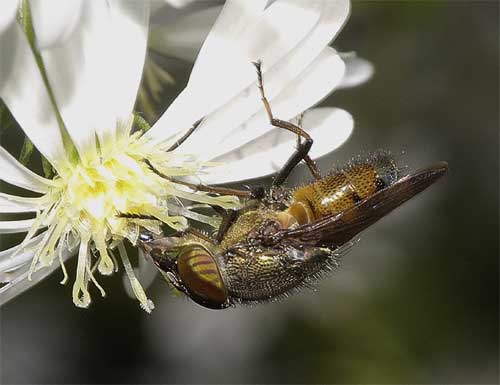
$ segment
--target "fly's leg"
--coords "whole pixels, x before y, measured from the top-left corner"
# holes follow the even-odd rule
[[[220,224],[217,232],[214,239],[216,244],[220,244],[222,241],[225,235],[229,229],[239,216],[239,210],[226,210],[219,207],[214,207],[215,212],[223,218]]]
[[[196,191],[202,191],[215,194],[226,195],[232,195],[251,200],[258,200],[263,198],[265,194],[265,190],[259,186],[251,187],[247,190],[242,190],[215,186],[211,186],[200,184],[195,184],[179,180],[168,176],[156,169],[148,159],[143,159],[149,168],[159,176],[174,183],[184,185]],[[226,210],[217,206],[213,206],[214,211],[222,217],[222,221],[217,232],[216,238],[212,242],[220,243],[228,230],[237,218],[239,214],[239,210]],[[139,216],[132,214],[121,214],[122,217],[126,217],[138,219],[150,219],[148,216]]]
[[[222,187],[191,183],[173,178],[164,174],[160,171],[154,167],[154,166],[148,159],[144,159],[144,161],[153,172],[162,178],[177,184],[183,185],[188,187],[196,191],[200,191],[217,194],[224,195],[234,195],[239,197],[248,198],[252,197],[253,194],[251,190],[249,191]]]
[[[131,213],[118,213],[116,216],[116,217],[121,218],[133,219],[144,220],[153,220],[158,221],[158,218],[155,217],[150,215],[137,214]]]
[[[215,238],[208,237],[208,236],[192,227],[187,228],[170,235],[170,237],[179,237],[185,234],[191,234],[208,242],[214,244],[220,244],[220,243],[228,230],[237,218],[239,213],[239,210],[226,210],[216,206],[212,207],[222,218],[222,220],[217,231]],[[159,219],[153,216],[149,215],[129,213],[119,213],[115,216],[119,218],[135,219],[140,220],[150,220],[159,221]],[[140,240],[144,242],[148,242],[155,239],[155,235],[149,231],[143,229],[140,234]]]
[[[298,137],[296,150],[290,157],[276,176],[273,182],[273,186],[279,186],[286,180],[291,172],[299,162],[300,163],[303,159],[315,179],[320,179],[321,176],[317,167],[313,160],[308,155],[310,149],[313,143],[313,140],[309,134],[300,127],[290,122],[274,118],[269,102],[266,97],[264,91],[261,65],[261,61],[252,63],[256,66],[258,81],[258,85],[263,103],[265,108],[271,125],[275,127],[284,129],[295,133]],[[304,138],[304,142],[301,142],[300,138]]]
[[[273,186],[279,186],[283,184],[286,180],[295,167],[303,160],[304,160],[314,178],[318,180],[321,178],[320,174],[314,162],[308,155],[308,153],[313,143],[312,139],[307,139],[301,143],[298,141],[299,143],[295,151],[285,163],[282,167],[273,181]]]
[[[168,176],[157,170],[151,162],[147,159],[143,159],[150,169],[159,176],[174,183],[184,185],[196,191],[202,191],[215,194],[226,195],[232,195],[251,200],[257,200],[262,199],[265,195],[265,190],[260,186],[251,186],[246,190],[242,190],[215,186],[211,186],[200,184],[195,184],[179,180]],[[212,242],[220,243],[228,230],[239,215],[239,210],[226,210],[216,206],[212,206],[213,210],[222,217],[222,221],[220,225],[215,240]],[[121,217],[125,217],[139,219],[152,219],[148,216],[141,216],[133,214],[120,214]]]
[[[174,183],[184,185],[196,191],[202,191],[212,193],[227,195],[233,195],[243,197],[248,197],[252,195],[251,191],[238,190],[234,189],[216,187],[212,186],[208,186],[200,184],[195,184],[175,179],[164,174],[154,167],[148,159],[144,159],[144,161],[152,171],[156,173],[159,176]],[[171,146],[165,151],[169,152],[176,149],[184,143],[192,134],[201,123],[204,118],[201,118],[193,124],[191,128],[180,138]]]
[[[212,238],[207,236],[203,233],[200,231],[199,231],[192,227],[189,227],[182,231],[182,234],[186,234],[187,233],[195,236],[198,238],[205,240],[205,241],[213,244],[215,243],[213,239]]]
[[[173,151],[177,148],[188,139],[191,135],[201,123],[203,119],[204,118],[201,118],[193,124],[185,134],[175,142],[172,146],[167,149],[167,152]]]
[[[219,244],[227,231],[234,222],[238,216],[239,210],[226,210],[216,206],[212,207],[216,213],[222,217],[221,223],[219,226],[216,237],[213,239],[196,230],[195,228],[189,227],[170,236],[171,237],[178,237],[187,233],[194,235],[199,238],[201,238],[210,243]],[[128,213],[118,213],[115,217],[140,220],[150,220],[159,221],[159,219],[151,215]],[[142,241],[149,241],[154,239],[154,234],[146,230],[145,230],[141,232],[140,237]]]
[[[312,138],[311,140],[311,145],[309,146],[307,151],[303,159],[314,178],[317,180],[321,179],[321,176],[316,164],[310,157],[308,153],[312,145]],[[303,119],[304,115],[304,111],[299,115],[297,123],[297,127],[301,128],[302,126]],[[297,134],[297,150],[296,152],[300,153],[300,149],[302,145],[301,136]],[[305,130],[304,133],[306,133]]]

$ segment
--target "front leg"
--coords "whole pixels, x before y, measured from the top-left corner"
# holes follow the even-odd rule
[[[201,191],[215,194],[224,195],[232,195],[246,198],[251,197],[252,193],[251,191],[235,189],[222,187],[205,185],[201,184],[196,184],[180,180],[169,176],[164,174],[160,171],[147,159],[142,159],[152,171],[156,174],[162,178],[174,183],[186,186],[190,188],[195,191]]]

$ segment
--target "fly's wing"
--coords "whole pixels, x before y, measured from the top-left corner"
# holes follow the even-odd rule
[[[445,174],[448,168],[447,163],[441,162],[410,175],[402,178],[393,184],[360,202],[351,208],[341,213],[325,217],[310,224],[303,225],[293,230],[282,230],[273,235],[273,240],[279,243],[299,244],[303,245],[336,247],[344,244],[368,227],[414,196],[427,188]]]

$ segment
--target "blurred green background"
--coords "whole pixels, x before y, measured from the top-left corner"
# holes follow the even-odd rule
[[[376,71],[372,80],[362,87],[333,93],[323,104],[342,107],[353,114],[357,126],[350,140],[339,150],[319,162],[323,171],[357,154],[381,148],[391,150],[412,167],[420,167],[439,160],[448,160],[451,170],[445,179],[364,233],[358,245],[346,256],[341,270],[318,286],[317,292],[305,292],[280,303],[221,311],[210,311],[172,295],[159,277],[148,292],[158,308],[148,316],[123,291],[121,275],[101,279],[109,294],[104,300],[94,291],[92,307],[81,311],[71,303],[71,285],[61,287],[59,272],[1,309],[1,383],[432,383],[498,383],[499,302],[498,153],[499,115],[499,5],[497,1],[355,1],[351,18],[334,45],[342,51],[354,50],[374,63]],[[190,72],[185,63],[172,61],[177,84],[169,91],[173,95],[178,92]],[[290,183],[305,181],[300,169]],[[2,139],[9,143],[15,140],[6,132]]]

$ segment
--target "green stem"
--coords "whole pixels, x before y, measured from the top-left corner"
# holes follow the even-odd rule
[[[23,0],[19,9],[18,20],[26,35],[44,83],[46,87],[49,97],[52,106],[60,129],[63,142],[69,161],[76,164],[80,159],[78,152],[68,132],[58,108],[48,77],[42,58],[36,47],[36,39],[32,21],[30,5],[28,0]]]

